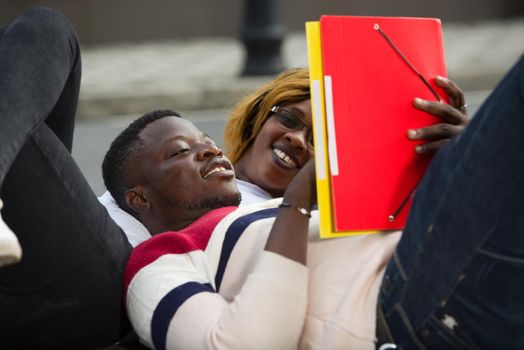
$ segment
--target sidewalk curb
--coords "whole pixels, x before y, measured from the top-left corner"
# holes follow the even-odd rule
[[[273,77],[261,77],[257,78],[249,78],[229,79],[209,84],[201,88],[190,87],[155,93],[145,91],[134,93],[117,93],[102,96],[80,97],[77,115],[79,120],[93,120],[115,115],[140,115],[156,109],[171,109],[177,111],[183,111],[205,109],[216,109],[223,108],[230,109],[246,95],[271,79]],[[448,72],[450,78],[458,84],[464,91],[491,90],[502,78],[506,72],[501,70],[486,72],[482,75],[478,74],[461,74]],[[230,86],[224,89],[223,86]]]
[[[205,109],[231,108],[247,94],[274,78],[270,76],[254,78],[235,78],[209,81],[182,88],[174,88],[170,91],[153,92],[143,91],[128,93],[117,92],[100,96],[80,96],[77,118],[81,120],[98,118],[115,115],[140,115],[155,109],[172,109],[176,111],[181,111]],[[194,86],[199,84],[201,87]]]

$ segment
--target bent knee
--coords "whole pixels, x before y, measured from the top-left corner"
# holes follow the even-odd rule
[[[25,12],[15,21],[20,24],[25,28],[25,32],[30,35],[35,36],[44,35],[42,36],[52,37],[64,35],[70,38],[76,38],[77,37],[75,29],[67,17],[58,11],[47,7],[37,6]]]

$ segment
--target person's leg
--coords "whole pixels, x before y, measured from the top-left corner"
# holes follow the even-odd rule
[[[5,203],[2,213],[6,223],[17,235],[24,251],[24,258],[16,265],[0,268],[0,343],[4,348],[73,349],[86,349],[104,346],[115,342],[128,327],[121,302],[122,272],[131,248],[120,229],[113,222],[98,201],[70,155],[75,112],[80,79],[80,59],[76,36],[69,22],[57,12],[44,9],[37,9],[26,13],[0,32],[0,163],[1,197]]]
[[[503,349],[524,348],[524,156],[524,57],[515,66],[484,104],[464,133],[451,142],[436,156],[417,191],[403,236],[387,269],[381,289],[380,303],[394,338],[401,348],[470,348]]]
[[[18,236],[24,252],[22,260],[16,265],[0,268],[0,344],[10,349],[24,348],[47,349],[90,349],[114,343],[128,330],[122,300],[122,283],[123,271],[131,248],[119,227],[114,223],[89,187],[69,153],[44,123],[35,131],[20,152],[4,181],[2,196],[7,204],[4,211],[6,222]]]
[[[21,15],[10,24],[2,29],[0,36],[0,121],[1,125],[0,132],[0,185],[3,180],[10,165],[29,136],[44,120],[64,144],[71,151],[74,123],[74,116],[78,99],[81,71],[79,45],[74,29],[68,20],[58,12],[44,8],[36,8]]]
[[[80,56],[76,35],[69,22],[57,12],[48,9],[38,8],[25,13],[0,31],[0,99],[0,120],[1,124],[0,133],[0,183],[1,185],[11,163],[29,135],[44,119],[70,151],[71,148],[74,124],[74,120],[80,80]],[[20,258],[21,250],[16,237],[5,224],[0,214],[0,265],[14,263]],[[4,205],[0,198],[0,211]]]

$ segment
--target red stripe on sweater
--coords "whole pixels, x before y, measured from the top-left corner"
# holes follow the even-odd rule
[[[185,228],[179,231],[170,231],[155,235],[137,246],[133,251],[130,256],[127,263],[124,275],[124,297],[127,297],[127,289],[131,281],[139,270],[153,262],[162,256],[168,254],[183,254],[198,250],[203,250],[206,248],[212,233],[218,223],[227,215],[236,209],[236,207],[225,207],[210,211]]]

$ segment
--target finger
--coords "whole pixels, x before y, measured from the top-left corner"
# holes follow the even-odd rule
[[[451,124],[460,125],[466,125],[469,119],[466,114],[462,113],[452,106],[448,104],[444,103],[429,101],[418,98],[415,98],[413,102],[414,107],[420,110],[424,111],[442,119],[443,121]]]
[[[450,104],[454,107],[458,109],[466,105],[466,102],[464,94],[461,88],[451,80],[448,78],[437,76],[435,80],[436,85],[443,89],[446,92],[450,99]]]
[[[422,154],[429,155],[434,154],[446,144],[449,142],[449,139],[442,139],[442,140],[416,145],[414,151],[418,154]]]
[[[427,127],[416,129],[411,129],[407,131],[407,137],[411,140],[438,140],[442,139],[451,138],[461,132],[465,127],[461,125],[456,125],[445,123],[440,124],[432,125]]]

